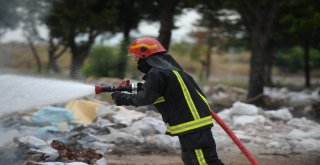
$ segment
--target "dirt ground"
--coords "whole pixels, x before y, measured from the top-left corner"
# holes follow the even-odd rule
[[[183,165],[179,155],[175,154],[176,155],[107,155],[108,165]],[[304,155],[300,154],[282,155],[269,155],[261,154],[256,156],[256,160],[257,159],[261,165],[320,165],[320,154],[312,154]],[[221,153],[220,156],[221,160],[227,165],[250,165],[250,162],[242,154],[236,153]]]

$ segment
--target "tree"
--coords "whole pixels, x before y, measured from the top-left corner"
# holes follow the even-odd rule
[[[124,77],[126,69],[127,55],[127,48],[130,41],[130,31],[133,29],[137,28],[138,25],[143,16],[146,6],[151,4],[152,5],[150,1],[128,0],[117,0],[116,3],[116,8],[118,11],[118,16],[116,22],[116,26],[117,30],[116,31],[123,33],[123,41],[121,42],[120,49],[119,58],[118,62],[117,69],[119,73],[119,76]]]
[[[27,41],[37,65],[37,71],[40,72],[42,71],[42,65],[38,51],[36,46],[37,44],[47,42],[48,44],[48,61],[46,69],[47,73],[52,69],[55,73],[60,72],[60,69],[56,62],[58,58],[62,56],[62,55],[66,50],[68,48],[61,44],[60,40],[56,39],[50,34],[48,39],[43,38],[39,33],[39,27],[44,25],[44,18],[48,10],[52,5],[55,0],[35,0],[37,1],[31,0],[26,0],[20,3],[22,7],[21,14],[21,19],[23,34]]]
[[[305,83],[305,87],[309,88],[311,87],[310,72],[311,69],[310,64],[310,47],[316,47],[320,40],[320,5],[319,1],[310,1],[312,0],[303,1],[293,0],[286,4],[282,6],[281,10],[282,14],[278,24],[280,24],[287,27],[285,34],[289,36],[289,40],[292,44],[292,46],[299,45],[303,47],[304,51],[304,63]]]
[[[68,49],[68,48],[65,43],[64,45],[61,40],[54,38],[54,36],[50,35],[49,34],[48,45],[48,57],[47,72],[49,72],[51,70],[55,72],[56,73],[60,73],[61,70],[57,63],[57,61]]]
[[[48,55],[48,61],[46,69],[47,72],[50,72],[51,70],[56,73],[60,73],[61,71],[60,67],[58,66],[57,61],[68,49],[67,44],[62,42],[66,42],[53,35],[53,33],[49,32],[49,34],[48,38],[46,42],[48,43],[48,51],[47,49]],[[49,0],[51,1],[44,0],[44,7],[43,7],[46,11],[53,5],[56,0]],[[45,22],[46,16],[47,15],[43,13],[44,16],[43,16],[39,19],[43,22]]]
[[[250,39],[251,50],[250,67],[249,84],[248,95],[247,97],[249,102],[256,104],[262,104],[262,97],[264,84],[265,64],[266,49],[268,44],[269,39],[269,35],[271,31],[274,20],[274,17],[277,10],[277,0],[258,0],[260,1],[252,0],[240,0],[238,1],[226,1],[226,6],[237,11],[241,16],[242,21],[243,21],[246,28]]]
[[[160,20],[160,26],[158,39],[164,46],[168,51],[171,38],[171,32],[174,27],[174,15],[181,12],[179,5],[179,0],[157,0],[153,1],[145,0],[117,0],[116,3],[116,9],[119,11],[116,26],[117,31],[122,32],[124,39],[121,44],[119,60],[118,65],[118,69],[121,74],[120,75],[124,76],[124,72],[126,69],[127,51],[127,47],[129,43],[130,38],[129,34],[131,30],[136,28],[141,20],[156,21]]]
[[[23,27],[24,27],[24,36],[27,40],[27,42],[32,52],[32,53],[37,65],[37,71],[39,74],[42,70],[42,66],[41,62],[36,46],[35,41],[39,36],[38,31],[35,29],[37,28],[35,23],[32,21],[28,22],[26,22]]]
[[[49,29],[50,35],[61,40],[61,43],[70,48],[72,59],[71,57],[70,76],[72,78],[79,78],[80,74],[79,72],[82,67],[97,36],[102,33],[108,31],[113,31],[115,22],[117,18],[117,11],[115,10],[115,6],[114,1],[96,0],[55,0],[49,14],[45,17],[45,22]]]
[[[160,0],[159,3],[161,9],[160,16],[160,26],[158,39],[159,39],[160,42],[168,51],[171,39],[171,34],[172,30],[174,27],[174,16],[177,9],[176,9],[179,2],[179,0]]]
[[[42,39],[39,33],[38,28],[41,24],[42,23],[40,17],[45,13],[45,9],[49,9],[48,8],[46,1],[42,0],[36,0],[38,1],[30,0],[26,0],[22,2],[21,1],[22,8],[21,13],[21,20],[22,24],[23,34],[32,52],[32,53],[37,65],[37,70],[39,74],[42,70],[42,65],[36,45],[40,42],[44,41],[43,37]]]
[[[206,45],[207,49],[206,53],[206,57],[203,63],[205,70],[205,76],[207,80],[210,76],[211,64],[211,59],[212,51],[213,47],[220,48],[227,42],[235,39],[237,34],[241,33],[243,31],[242,26],[240,23],[239,15],[236,11],[228,10],[224,9],[222,3],[218,1],[212,1],[208,2],[204,1],[199,3],[196,8],[198,12],[202,15],[201,19],[198,21],[197,26],[200,27],[197,31],[192,33],[199,43]]]
[[[279,1],[278,5],[278,9],[275,16],[276,18],[274,21],[274,23],[272,31],[270,32],[269,39],[267,46],[266,55],[264,60],[265,62],[265,76],[264,81],[265,85],[273,86],[272,75],[272,68],[274,63],[275,57],[278,53],[286,50],[293,46],[295,41],[294,36],[288,33],[288,26],[282,23],[282,18],[288,14],[295,11],[289,10],[285,10],[289,4],[285,1]]]
[[[145,1],[149,3],[144,3],[143,15],[143,19],[149,21],[158,21],[160,22],[160,26],[158,38],[159,42],[168,50],[169,50],[171,39],[172,29],[176,28],[174,24],[175,20],[174,21],[174,16],[182,13],[182,8],[187,8],[191,6],[190,4],[194,4],[193,0],[192,1],[170,0],[157,0],[153,1]]]

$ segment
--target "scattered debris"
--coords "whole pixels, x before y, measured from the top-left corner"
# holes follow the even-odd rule
[[[38,161],[53,161],[58,159],[59,155],[58,151],[56,149],[52,148],[44,141],[40,139],[33,136],[28,136],[24,137],[14,138],[13,141],[18,144],[19,144],[18,149],[19,147],[19,153],[20,151],[23,156],[24,161],[25,160]]]
[[[91,101],[85,100],[74,100],[66,104],[65,108],[70,110],[73,112],[74,118],[76,120],[72,121],[79,124],[89,124],[93,122],[97,117],[97,113],[96,110],[100,105],[99,103]]]
[[[76,161],[78,165],[89,164],[95,164],[104,165],[108,163],[104,156],[113,153],[121,154],[144,153],[157,153],[161,152],[170,153],[178,153],[180,145],[177,137],[172,137],[164,135],[165,129],[165,123],[162,122],[161,115],[148,107],[140,107],[135,109],[131,107],[114,106],[109,104],[99,102],[99,106],[92,101],[82,101],[80,102],[92,104],[88,113],[93,116],[83,122],[74,123],[74,115],[75,111],[71,111],[64,108],[56,107],[51,107],[39,110],[35,113],[17,114],[0,118],[0,129],[7,137],[1,139],[13,139],[18,146],[13,146],[16,150],[16,156],[11,162],[17,161],[19,157],[24,158],[28,157],[30,163],[37,165],[50,165],[48,161],[55,161],[70,165]],[[316,153],[320,152],[320,124],[305,117],[297,117],[292,113],[295,108],[294,104],[290,105],[291,98],[302,93],[292,93],[286,89],[270,90],[265,93],[268,94],[272,101],[288,103],[277,109],[266,109],[242,102],[232,100],[230,105],[225,104],[227,108],[223,108],[218,114],[234,131],[241,141],[250,148],[255,148],[255,151],[264,154],[275,154],[283,155],[295,153]],[[217,123],[212,129],[218,150],[233,151],[237,151],[237,148],[219,125]],[[230,96],[236,90],[236,95],[245,95],[244,91],[236,89],[228,90],[226,86],[220,86],[217,90],[224,95]],[[319,105],[318,95],[314,92],[309,92],[310,96],[302,98],[304,99],[311,99],[307,102],[315,105]],[[79,113],[85,116],[86,110],[82,110]],[[209,95],[208,99],[217,98],[216,96]],[[12,146],[3,142],[3,146]],[[0,154],[0,160],[4,159]],[[309,94],[303,93],[304,97]],[[231,99],[241,97],[235,96]],[[277,93],[281,93],[280,97]]]
[[[64,162],[70,162],[77,161],[93,164],[99,159],[103,157],[103,155],[101,154],[96,153],[95,150],[91,149],[92,148],[86,149],[81,149],[83,148],[76,150],[76,149],[65,144],[57,140],[53,140],[50,145],[51,145],[51,147],[59,151],[59,159],[60,159]]]

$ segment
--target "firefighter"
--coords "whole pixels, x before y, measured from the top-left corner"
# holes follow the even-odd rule
[[[190,75],[184,72],[182,68],[156,39],[149,37],[144,37],[135,40],[130,45],[128,49],[129,54],[133,55],[137,64],[137,69],[145,74],[143,78],[145,82],[142,85],[140,90],[136,93],[132,94],[117,92],[112,93],[112,97],[116,105],[124,105],[141,106],[154,104],[162,116],[163,120],[167,126],[166,134],[179,137],[182,152],[181,157],[185,165],[221,165],[224,163],[217,156],[215,141],[212,135],[211,129],[213,122],[210,112],[210,108],[206,99],[202,91]]]

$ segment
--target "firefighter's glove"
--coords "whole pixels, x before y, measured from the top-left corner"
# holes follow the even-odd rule
[[[138,83],[137,84],[137,92],[141,91],[143,85],[144,84],[140,82]]]
[[[112,98],[114,102],[117,106],[126,105],[134,105],[132,101],[132,100],[134,96],[132,94],[128,94],[119,92],[115,92],[111,94]]]

